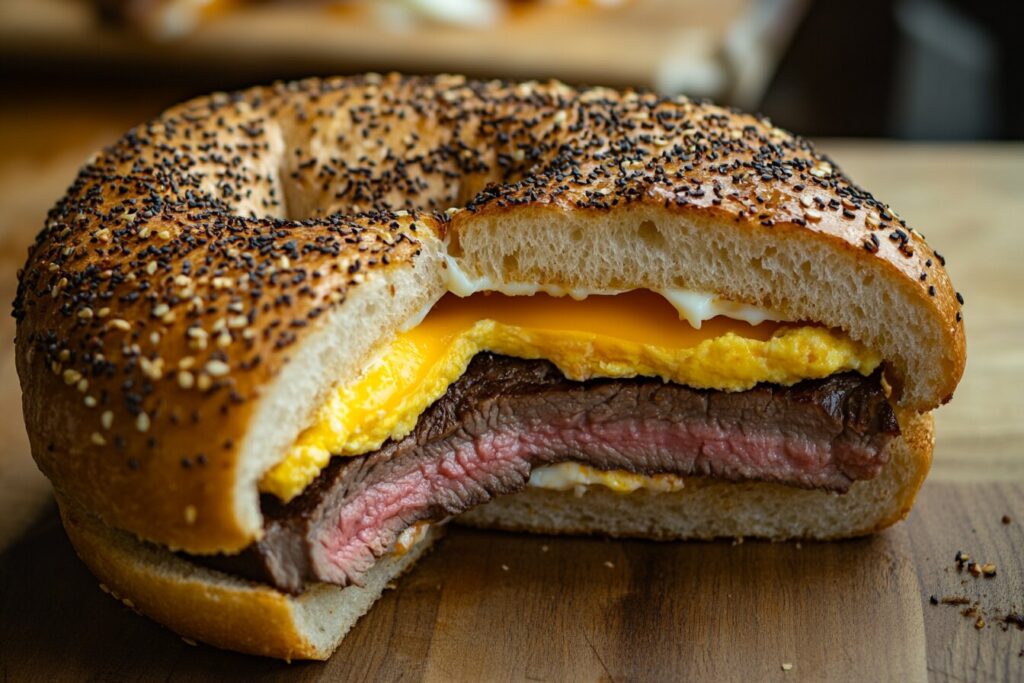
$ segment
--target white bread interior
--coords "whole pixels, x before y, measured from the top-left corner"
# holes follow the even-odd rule
[[[391,582],[411,568],[444,532],[441,526],[431,525],[424,537],[404,554],[384,556],[363,578],[364,585],[341,588],[328,584],[313,584],[300,596],[291,596],[266,586],[193,564],[164,548],[139,541],[132,535],[110,528],[79,507],[58,497],[63,523],[76,552],[100,581],[100,587],[130,608],[170,628],[184,638],[240,652],[284,659],[327,659],[360,617],[365,614]]]
[[[444,292],[441,245],[436,240],[427,239],[422,242],[422,251],[412,262],[394,266],[386,278],[375,274],[350,293],[344,305],[330,312],[318,332],[306,338],[274,381],[267,389],[241,448],[235,487],[236,514],[253,538],[263,529],[259,503],[258,482],[264,473],[284,458],[302,430],[310,424],[317,410],[325,401],[329,391],[358,377],[372,355],[379,350],[382,341],[393,337],[401,326],[439,298]]]

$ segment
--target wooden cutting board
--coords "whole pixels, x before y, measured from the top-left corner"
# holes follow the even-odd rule
[[[711,680],[1022,680],[1024,676],[1024,631],[998,621],[1008,613],[1024,611],[1024,486],[1017,484],[929,484],[908,522],[872,538],[830,544],[712,543],[663,543],[517,535],[452,528],[445,539],[361,620],[328,663],[288,663],[233,654],[188,643],[109,598],[74,555],[53,510],[0,558],[0,679],[17,681],[164,679],[170,681],[223,679],[352,680]],[[957,549],[998,567],[995,578],[976,578],[954,567]],[[967,598],[969,605],[931,605],[929,596]],[[975,603],[986,624],[978,630],[975,617],[960,614]]]

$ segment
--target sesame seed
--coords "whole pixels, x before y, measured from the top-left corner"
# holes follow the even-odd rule
[[[218,377],[226,375],[230,372],[230,366],[226,363],[222,361],[214,359],[209,361],[205,366],[205,369],[208,374],[213,377]]]
[[[101,419],[101,423],[104,429],[108,430],[111,428],[113,421],[113,412],[109,410],[102,412]]]
[[[195,383],[195,379],[192,373],[186,370],[180,370],[177,375],[178,385],[183,389],[191,389]]]
[[[91,442],[95,445],[102,446],[106,445],[106,440],[103,435],[97,432],[93,432],[91,435]]]
[[[150,427],[151,423],[148,414],[144,412],[140,412],[137,417],[135,423],[136,429],[140,432],[144,433],[148,431]]]
[[[833,172],[831,165],[827,162],[823,161],[819,161],[810,171],[811,175],[818,178],[825,178],[831,176]]]

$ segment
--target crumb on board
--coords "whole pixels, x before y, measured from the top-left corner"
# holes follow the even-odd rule
[[[783,671],[787,671],[787,672],[793,669],[793,664],[791,663],[785,662],[781,664],[781,668]]]
[[[962,571],[964,567],[970,560],[970,555],[961,550],[958,550],[955,555],[954,560],[956,567],[958,571]]]

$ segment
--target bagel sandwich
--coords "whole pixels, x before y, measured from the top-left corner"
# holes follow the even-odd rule
[[[16,359],[33,456],[53,486],[66,530],[78,553],[110,593],[185,637],[240,651],[283,658],[326,658],[386,586],[428,550],[450,521],[486,528],[658,539],[837,539],[877,532],[906,516],[932,460],[932,410],[950,399],[966,363],[961,298],[949,281],[942,256],[890,208],[853,182],[808,143],[761,118],[684,98],[567,85],[372,75],[277,84],[194,99],[136,127],[91,160],[48,216],[21,272],[13,313],[17,321]]]

